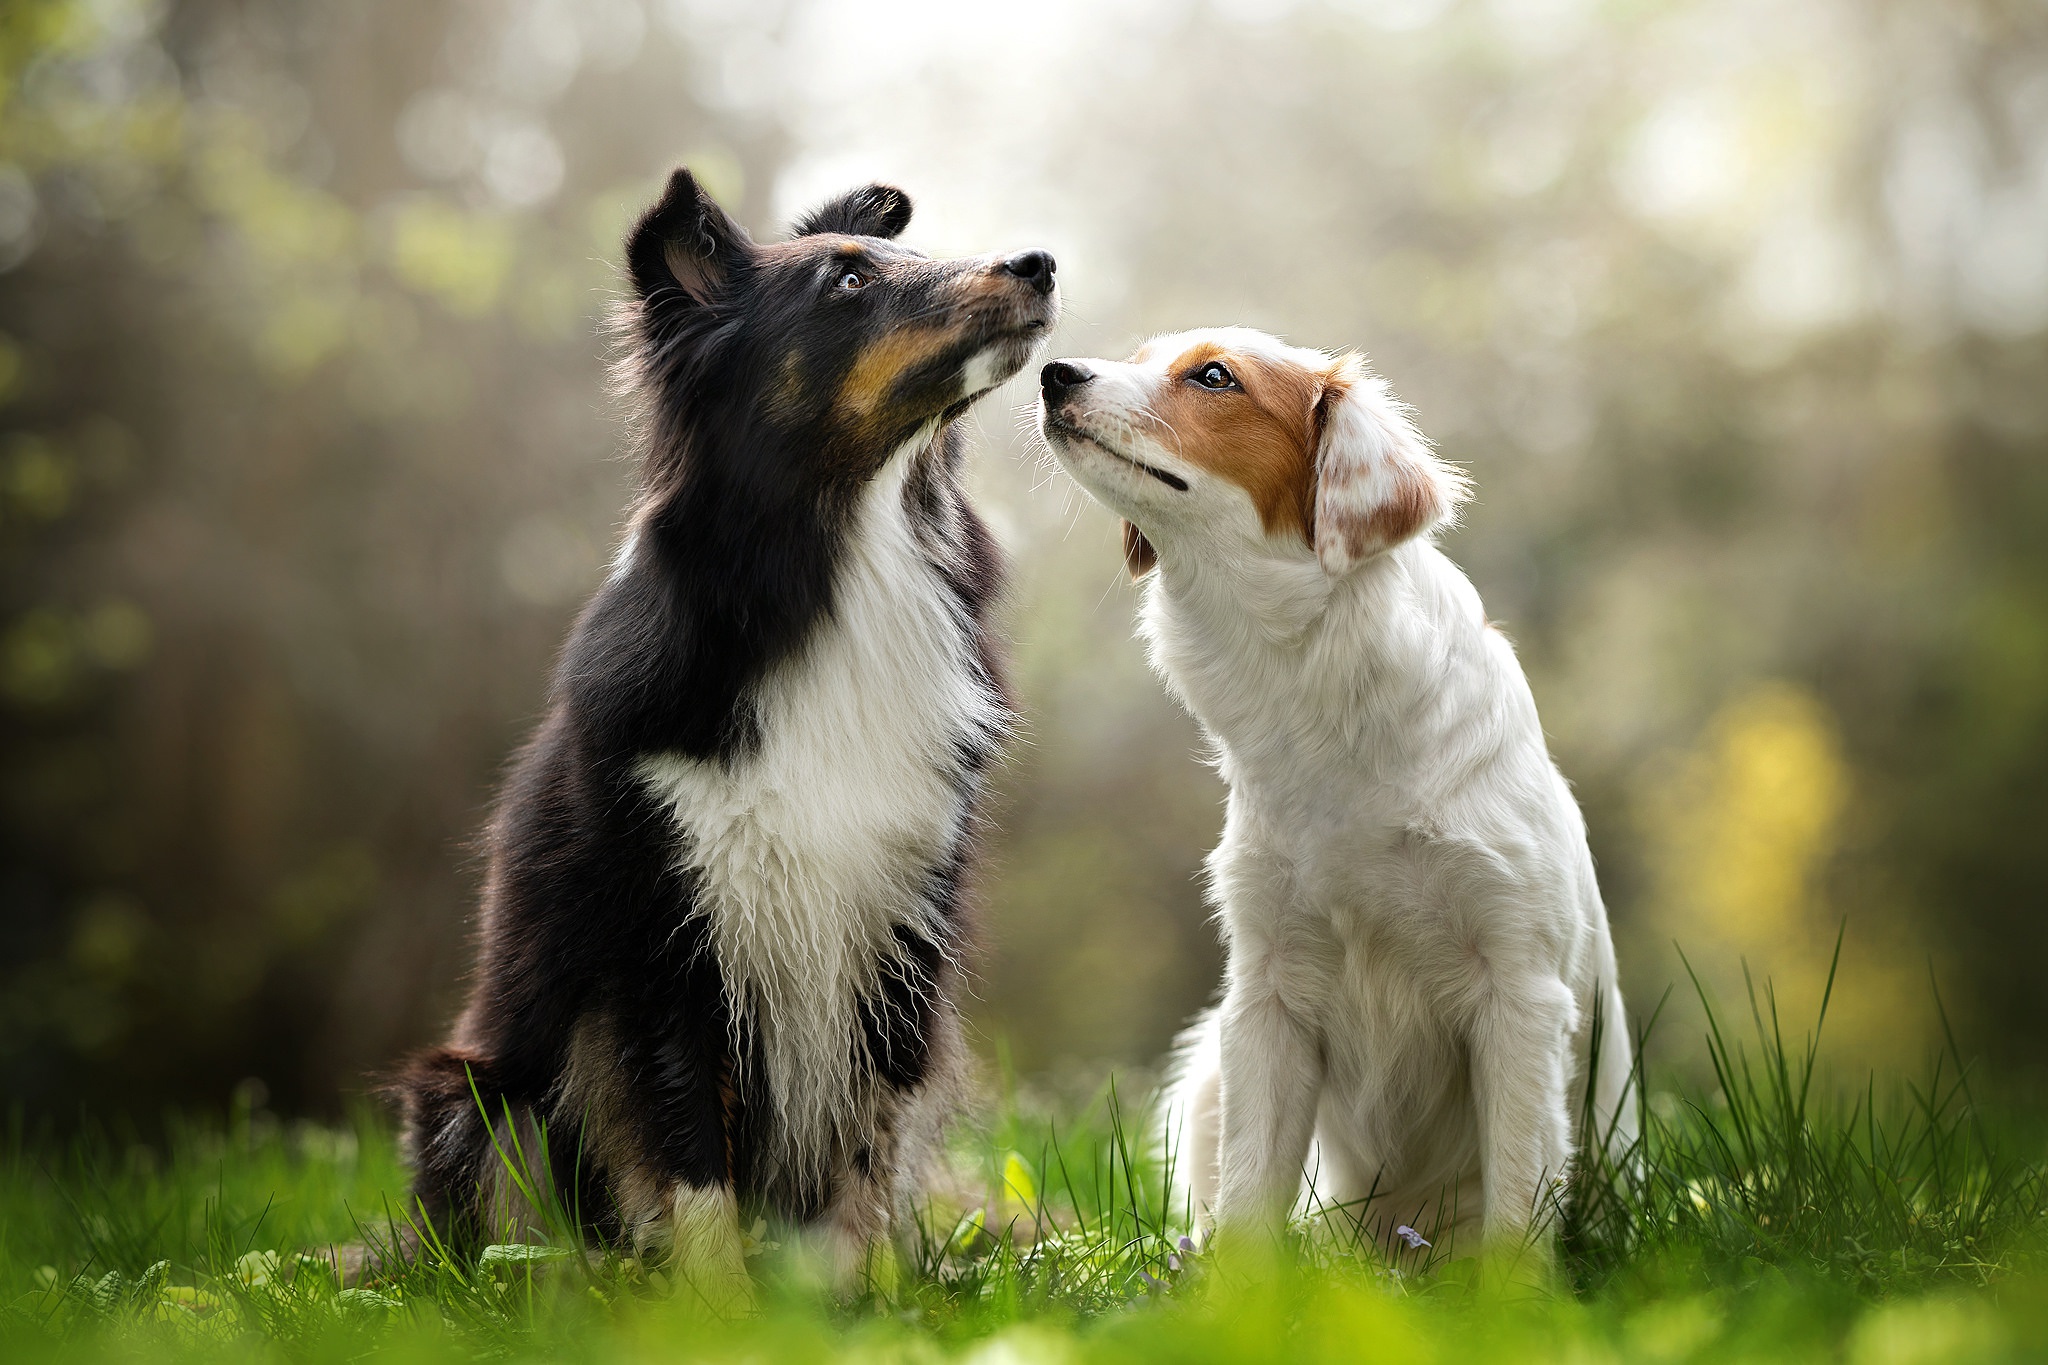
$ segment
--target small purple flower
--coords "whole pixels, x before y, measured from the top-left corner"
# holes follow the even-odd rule
[[[1394,1228],[1394,1235],[1400,1238],[1410,1250],[1430,1247],[1432,1244],[1411,1226],[1401,1225]]]
[[[1140,1268],[1138,1274],[1152,1290],[1157,1290],[1163,1287],[1162,1282],[1146,1271]]]
[[[1169,1254],[1166,1264],[1168,1271],[1178,1273],[1182,1268],[1182,1262],[1180,1256],[1173,1254]]]
[[[1189,1236],[1184,1235],[1179,1238],[1177,1250],[1184,1255],[1193,1255],[1197,1249]]]

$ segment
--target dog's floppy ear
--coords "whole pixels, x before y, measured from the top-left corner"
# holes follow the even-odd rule
[[[1314,508],[1314,548],[1325,571],[1334,576],[1405,541],[1446,524],[1470,493],[1466,475],[1436,457],[1410,420],[1407,409],[1390,394],[1384,381],[1369,371],[1361,357],[1347,353],[1327,373],[1315,413],[1318,435]]]
[[[1121,526],[1124,561],[1133,580],[1140,579],[1157,565],[1157,552],[1141,531],[1131,521],[1123,520]]]
[[[850,191],[818,207],[800,219],[793,232],[797,236],[825,233],[837,233],[894,239],[907,227],[913,212],[912,201],[904,191],[886,184],[874,183]]]
[[[626,253],[629,272],[640,297],[648,300],[664,289],[679,287],[688,298],[701,305],[716,295],[752,246],[750,235],[713,200],[686,167],[674,170],[659,201],[644,213],[628,235]]]

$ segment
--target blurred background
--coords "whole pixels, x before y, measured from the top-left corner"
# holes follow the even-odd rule
[[[538,716],[552,654],[616,540],[629,479],[600,336],[625,224],[672,165],[686,161],[763,237],[812,200],[873,177],[904,184],[921,206],[908,240],[937,255],[1043,244],[1057,252],[1069,310],[1056,352],[1117,356],[1154,330],[1247,322],[1315,346],[1364,348],[1480,493],[1448,547],[1522,650],[1557,754],[1587,808],[1634,1010],[1646,1015],[1682,969],[1674,944],[1734,1003],[1745,961],[1803,1031],[1844,921],[1844,974],[1829,1028],[1852,1063],[1916,1064],[1939,1039],[1934,981],[1968,1052],[2024,1082],[2048,1040],[2048,11],[2031,0],[1284,0],[709,4],[708,0],[7,0],[0,27],[0,1093],[35,1116],[213,1106],[251,1076],[284,1112],[329,1113],[451,1014],[466,963],[476,833],[504,758]],[[1009,615],[1028,730],[1005,773],[977,1017],[982,1045],[1037,1078],[1151,1063],[1217,979],[1196,869],[1219,829],[1221,789],[1128,635],[1134,603],[1110,521],[1044,467],[1025,431],[1026,382],[981,405],[975,482],[1016,562]],[[1697,1020],[1673,1004],[1657,1043],[1682,1060]]]

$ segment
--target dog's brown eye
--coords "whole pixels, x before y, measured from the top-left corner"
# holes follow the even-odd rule
[[[1206,388],[1214,390],[1222,390],[1236,387],[1236,381],[1231,371],[1219,362],[1210,362],[1191,376],[1195,382]]]
[[[856,291],[866,286],[869,282],[869,278],[858,271],[849,270],[840,277],[837,283],[837,289],[849,292]]]

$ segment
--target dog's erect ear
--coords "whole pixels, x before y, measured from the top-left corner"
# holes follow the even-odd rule
[[[1133,523],[1125,519],[1121,524],[1124,561],[1133,580],[1140,579],[1157,565],[1157,553],[1149,541]]]
[[[642,299],[651,298],[661,290],[677,286],[692,300],[702,305],[715,295],[753,245],[747,232],[712,199],[687,168],[678,168],[671,176],[660,200],[643,214],[628,235],[626,249],[628,269]]]
[[[913,205],[908,195],[897,187],[876,183],[852,190],[810,212],[797,223],[793,235],[800,236],[822,233],[837,233],[893,239],[903,231],[911,220]]]
[[[1334,576],[1405,541],[1446,524],[1470,492],[1466,475],[1436,457],[1410,420],[1407,410],[1357,355],[1345,355],[1329,371],[1315,412],[1319,434],[1314,505],[1314,548],[1325,571]]]

